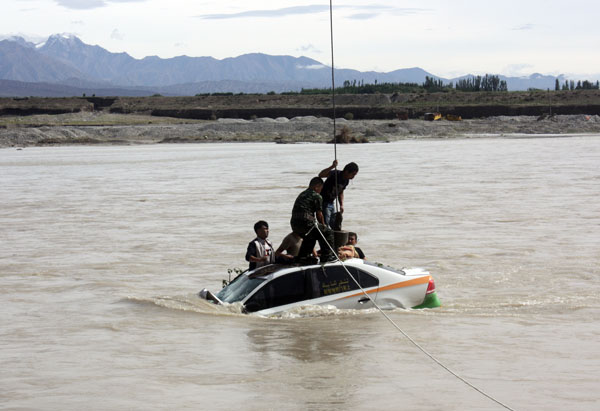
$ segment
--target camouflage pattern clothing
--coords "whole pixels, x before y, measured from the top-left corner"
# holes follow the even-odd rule
[[[311,188],[308,188],[299,195],[294,204],[290,223],[293,231],[299,234],[304,238],[298,256],[300,258],[305,258],[311,255],[316,242],[318,241],[321,249],[321,262],[333,261],[335,257],[331,251],[330,246],[332,247],[334,243],[334,238],[332,230],[328,227],[317,222],[315,213],[322,210],[322,196]],[[320,230],[311,230],[316,224]]]
[[[322,210],[322,196],[311,188],[309,188],[298,195],[293,207],[290,223],[293,231],[304,236],[315,224],[316,220],[315,213]]]

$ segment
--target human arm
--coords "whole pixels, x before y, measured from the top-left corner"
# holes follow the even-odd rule
[[[289,260],[293,260],[294,256],[290,254],[284,253],[285,250],[286,252],[289,246],[285,239],[284,240],[284,241],[275,252],[275,257],[278,258],[283,258]]]
[[[278,256],[282,255],[283,253],[286,249],[286,244],[284,243],[282,243],[275,252],[275,255]]]
[[[328,167],[322,170],[321,171],[318,175],[320,178],[324,178],[328,177],[329,173],[336,167],[338,163],[337,160],[334,160],[331,166]]]
[[[366,259],[364,252],[358,247],[355,247],[356,252],[358,253],[358,257],[362,259]]]
[[[317,210],[316,213],[316,218],[319,223],[323,225],[325,225],[324,217],[322,212],[321,210]]]
[[[341,213],[345,212],[344,211],[344,205],[343,207],[344,201],[344,191],[340,192],[338,197],[338,201],[340,212]]]
[[[261,257],[257,257],[257,250],[256,243],[255,241],[251,241],[248,245],[247,252],[245,257],[246,261],[251,262],[257,263],[258,262],[264,262],[268,261],[268,256],[266,255]]]
[[[258,257],[250,255],[248,262],[265,262],[269,260],[268,256]]]
[[[247,251],[245,257],[246,261],[250,262],[254,262],[250,258],[256,254],[256,246],[254,241],[252,241],[248,244]]]

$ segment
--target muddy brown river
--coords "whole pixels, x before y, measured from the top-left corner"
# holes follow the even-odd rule
[[[243,259],[255,220],[268,220],[275,245],[290,231],[289,219],[294,199],[312,177],[334,160],[331,145],[219,144],[0,149],[0,409],[89,410],[123,409],[134,410],[158,409],[339,410],[356,409],[417,410],[499,410],[503,408],[472,389],[420,352],[377,311],[344,311],[326,307],[306,307],[269,318],[241,314],[236,307],[217,307],[195,296],[204,286],[217,292],[229,269],[248,265]],[[600,135],[562,138],[429,140],[337,147],[340,164],[357,161],[361,171],[345,192],[344,229],[358,232],[359,244],[369,259],[396,267],[424,267],[433,274],[443,307],[430,310],[394,310],[385,312],[412,338],[461,377],[516,410],[595,410],[599,403],[600,364]]]

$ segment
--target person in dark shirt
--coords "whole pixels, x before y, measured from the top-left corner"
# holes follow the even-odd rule
[[[339,212],[343,214],[344,208],[344,191],[350,181],[357,175],[359,168],[357,164],[353,162],[346,164],[343,170],[335,170],[338,163],[335,159],[331,166],[322,170],[319,174],[319,177],[323,178],[327,178],[325,182],[321,193],[323,200],[323,212],[325,224],[330,227],[332,226],[333,222],[334,206],[334,202],[336,199],[336,182],[337,184],[337,189]]]
[[[363,251],[358,247],[356,246],[357,242],[357,234],[353,232],[349,232],[348,235],[348,241],[347,245],[349,245],[353,246],[355,250],[358,254],[359,258],[364,259],[365,259],[365,255]]]
[[[254,226],[254,230],[257,235],[257,237],[248,244],[245,260],[249,262],[249,270],[251,270],[275,262],[274,250],[271,242],[267,239],[269,232],[268,222],[260,220]]]
[[[292,215],[290,222],[291,227],[294,232],[300,235],[303,239],[298,255],[299,260],[306,259],[311,256],[316,242],[318,240],[321,251],[321,262],[334,261],[336,258],[330,247],[334,246],[333,232],[324,223],[322,208],[322,198],[320,194],[323,188],[323,180],[319,177],[315,177],[311,180],[308,188],[298,195],[293,206]]]

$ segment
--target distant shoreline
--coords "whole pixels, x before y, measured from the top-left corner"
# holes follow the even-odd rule
[[[9,116],[0,117],[0,147],[18,147],[80,145],[125,145],[222,142],[326,143],[332,141],[333,121],[329,118],[309,116],[286,118],[227,119],[211,120],[190,120],[144,115],[111,114],[103,112],[81,112],[59,115]],[[558,115],[541,118],[530,116],[503,116],[457,121],[439,120],[435,121],[415,120],[347,120],[339,117],[336,122],[338,133],[345,128],[348,135],[358,141],[385,142],[414,139],[526,138],[562,136],[600,135],[600,115]]]
[[[203,95],[184,97],[165,97],[160,95],[147,97],[84,97],[48,98],[35,97],[13,98],[0,98],[0,122],[4,116],[58,115],[89,112],[111,114],[120,114],[175,118],[185,121],[198,120],[276,118],[285,117],[289,119],[308,116],[333,118],[334,114],[332,95],[328,94],[228,94],[224,95]],[[534,90],[525,92],[434,92],[379,94],[345,94],[335,95],[335,117],[357,120],[376,120],[421,119],[428,113],[438,112],[445,116],[449,115],[467,120],[503,116],[579,115],[600,115],[600,90],[548,91]]]

